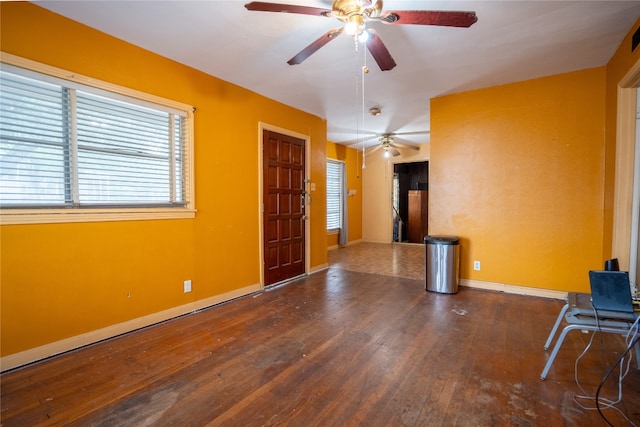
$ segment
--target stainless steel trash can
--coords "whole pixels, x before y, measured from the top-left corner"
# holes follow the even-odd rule
[[[424,238],[425,248],[425,285],[427,291],[450,294],[458,293],[459,277],[459,255],[460,251],[459,238],[455,236],[427,236]]]

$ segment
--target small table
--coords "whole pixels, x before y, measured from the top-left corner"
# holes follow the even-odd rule
[[[567,304],[562,308],[545,344],[544,349],[548,350],[564,318],[569,325],[564,327],[541,374],[541,380],[545,379],[568,332],[572,330],[584,330],[605,332],[625,335],[629,333],[630,328],[635,320],[635,316],[631,313],[615,312],[599,310],[597,318],[594,308],[591,303],[591,295],[587,293],[579,293],[569,292],[567,298]],[[636,357],[639,369],[640,367],[640,344],[636,344]]]

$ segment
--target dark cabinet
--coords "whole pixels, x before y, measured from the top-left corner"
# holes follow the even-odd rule
[[[407,235],[409,243],[423,243],[424,236],[428,235],[427,229],[428,223],[428,191],[416,190],[410,190],[408,193],[408,222],[407,226],[408,230]]]

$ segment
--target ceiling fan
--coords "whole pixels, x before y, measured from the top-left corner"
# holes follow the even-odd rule
[[[375,30],[366,27],[367,22],[381,22],[385,24],[403,24],[426,25],[461,27],[469,27],[477,21],[476,12],[462,11],[439,11],[417,10],[383,11],[383,0],[333,0],[331,9],[254,1],[244,5],[250,11],[257,11],[301,14],[335,18],[342,22],[344,26],[330,30],[314,41],[287,62],[291,65],[299,64],[325,45],[344,32],[358,40],[366,40],[367,48],[382,71],[393,69],[397,65]]]
[[[382,134],[377,138],[380,143],[367,151],[366,156],[367,156],[380,149],[384,149],[384,156],[388,157],[391,155],[395,157],[399,156],[401,154],[398,148],[419,151],[420,147],[413,145],[401,143],[397,142],[393,137],[397,135],[411,135],[429,133],[426,131],[422,132],[417,132],[395,133],[391,132]]]

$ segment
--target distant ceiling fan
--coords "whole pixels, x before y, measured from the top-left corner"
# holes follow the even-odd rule
[[[292,13],[311,15],[335,18],[344,23],[343,27],[330,30],[309,45],[288,61],[290,65],[299,64],[343,32],[357,39],[366,40],[367,48],[382,71],[393,69],[397,65],[375,30],[366,27],[367,22],[373,21],[388,24],[407,24],[464,27],[469,27],[477,21],[476,12],[462,11],[432,11],[422,10],[382,11],[383,5],[383,0],[333,0],[332,9],[254,1],[244,5],[248,10],[269,12]]]
[[[366,156],[367,156],[380,149],[384,149],[384,157],[389,157],[389,155],[396,157],[401,154],[398,148],[419,151],[420,147],[413,145],[401,143],[397,142],[394,138],[394,136],[401,135],[406,135],[425,134],[430,132],[425,131],[423,132],[416,132],[396,133],[390,132],[381,134],[378,138],[379,144],[367,151]]]

